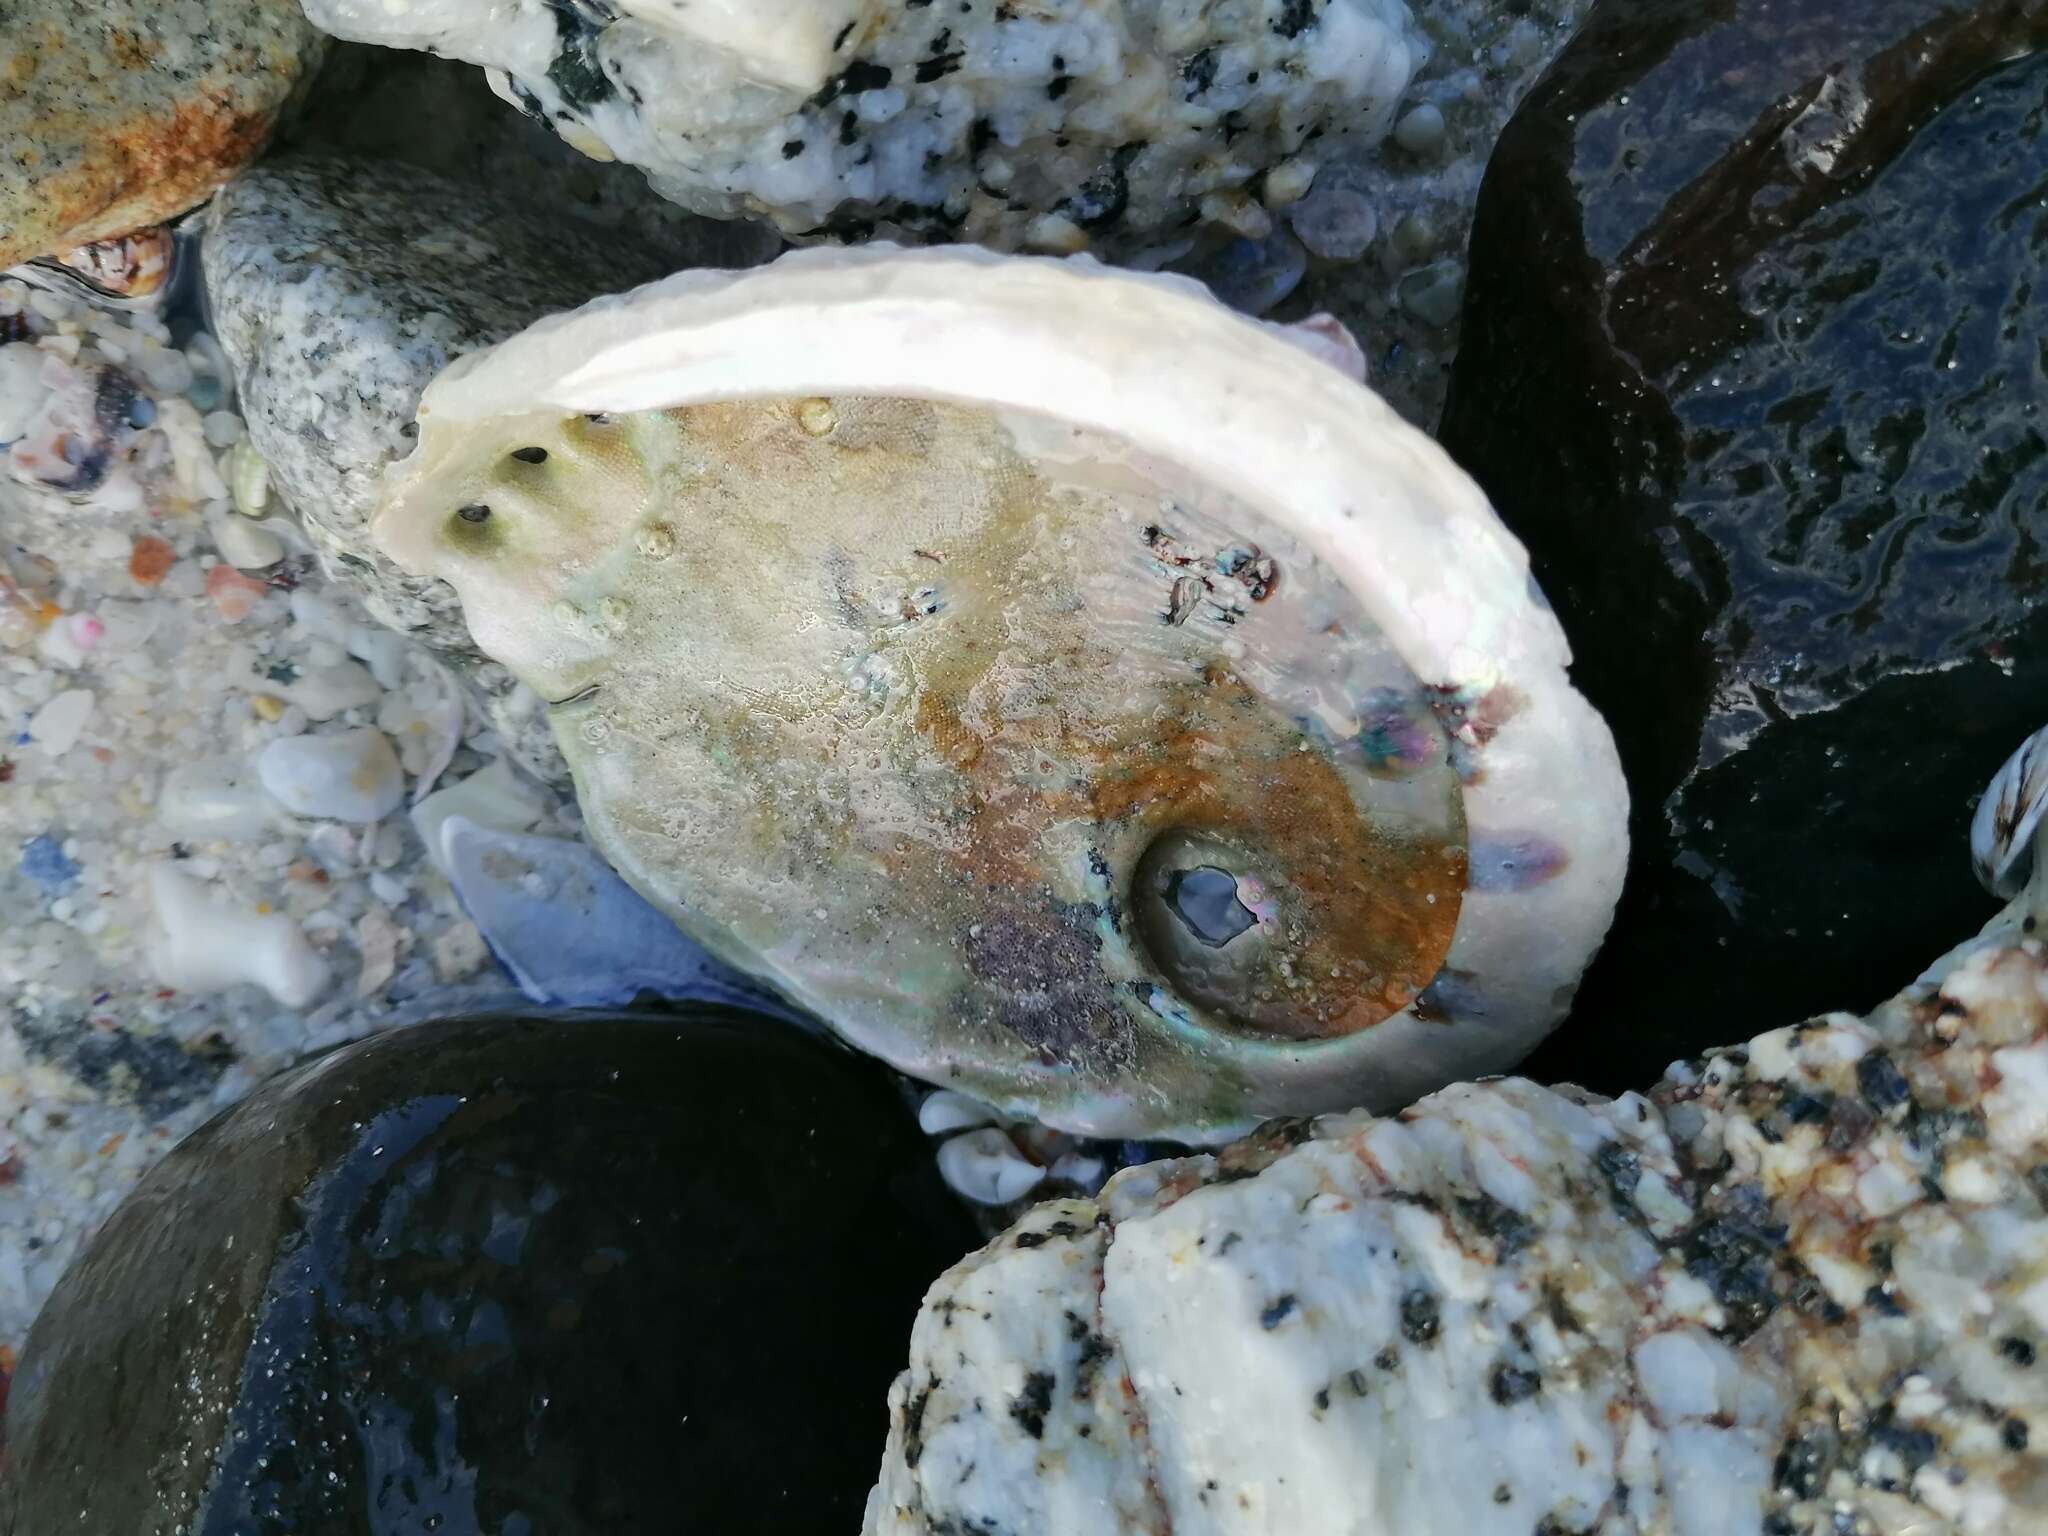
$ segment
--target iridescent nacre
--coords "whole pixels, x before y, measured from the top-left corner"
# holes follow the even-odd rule
[[[694,937],[905,1069],[1077,1131],[1211,1136],[1271,1114],[1403,1100],[1460,1074],[1505,1066],[1555,1022],[1606,924],[1620,880],[1626,800],[1605,727],[1565,681],[1565,648],[1513,542],[1450,463],[1312,345],[1232,315],[1195,285],[1055,260],[873,250],[803,253],[751,274],[692,273],[550,322],[451,369],[426,393],[418,451],[393,470],[376,533],[400,564],[453,583],[476,641],[545,697],[597,847]]]

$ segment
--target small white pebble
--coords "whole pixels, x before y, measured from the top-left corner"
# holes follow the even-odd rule
[[[227,476],[235,509],[246,517],[257,518],[264,514],[270,500],[270,488],[267,466],[249,438],[243,435],[235,442],[228,455]]]
[[[488,956],[488,949],[479,930],[466,918],[452,924],[433,940],[430,947],[435,974],[443,981],[453,981],[472,974],[482,966]]]
[[[360,823],[374,822],[398,809],[404,798],[404,772],[388,738],[375,728],[362,728],[328,735],[295,737],[274,741],[264,748],[257,761],[259,778],[270,794],[295,815]]]
[[[75,745],[94,710],[96,698],[91,690],[75,689],[58,693],[39,709],[30,720],[28,732],[44,753],[52,758],[64,755]]]
[[[261,784],[248,760],[237,757],[211,757],[180,765],[167,776],[157,806],[158,821],[173,838],[190,841],[255,839],[284,820],[284,811]]]
[[[227,563],[241,570],[255,570],[273,566],[283,559],[286,552],[283,543],[273,532],[244,516],[227,513],[209,517],[208,524],[216,549]]]
[[[927,1096],[917,1110],[920,1128],[927,1134],[935,1136],[996,1123],[1000,1117],[992,1107],[968,1096],[954,1091],[941,1089]]]
[[[404,663],[410,647],[402,635],[379,626],[355,625],[347,630],[344,642],[349,654],[366,663],[379,685],[386,690],[397,689],[403,681]]]
[[[159,346],[145,346],[138,359],[137,367],[150,391],[161,398],[181,397],[190,389],[194,377],[192,368],[183,353]]]
[[[243,434],[243,423],[241,418],[232,411],[213,411],[205,416],[202,425],[205,440],[209,446],[219,449],[229,448],[238,442]]]
[[[1267,173],[1264,185],[1264,198],[1270,208],[1280,208],[1298,201],[1313,183],[1318,167],[1312,162],[1296,158],[1274,167]]]
[[[376,680],[368,670],[355,661],[343,659],[326,665],[310,666],[289,684],[279,686],[277,691],[313,721],[327,721],[346,711],[376,703],[384,696]]]
[[[939,1148],[938,1163],[943,1180],[957,1193],[978,1205],[1003,1206],[1022,1198],[1042,1182],[1047,1174],[1024,1158],[1003,1131],[988,1127],[953,1137]]]
[[[0,347],[0,442],[10,442],[25,435],[42,407],[46,392],[41,380],[42,356],[31,343],[17,342]]]
[[[1432,103],[1423,103],[1407,113],[1394,129],[1394,138],[1401,148],[1418,157],[1432,155],[1442,147],[1446,133],[1446,124],[1441,110]]]

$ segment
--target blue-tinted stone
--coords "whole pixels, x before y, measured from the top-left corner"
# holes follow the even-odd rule
[[[456,816],[443,825],[441,836],[450,879],[468,914],[524,993],[540,1004],[577,1007],[617,1005],[646,992],[662,998],[727,1003],[797,1016],[763,987],[714,959],[628,886],[593,849],[578,841],[501,832]]]
[[[54,896],[60,894],[76,881],[81,871],[79,866],[65,855],[59,842],[48,835],[38,835],[24,845],[19,864],[21,872],[47,894]]]

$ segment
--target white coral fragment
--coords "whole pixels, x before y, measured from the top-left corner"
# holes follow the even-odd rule
[[[297,924],[281,913],[260,913],[214,898],[203,884],[162,863],[149,871],[149,891],[152,919],[147,940],[147,956],[154,975],[164,986],[187,992],[211,993],[246,984],[263,988],[283,1007],[298,1009],[310,1005],[328,986],[330,971]]]

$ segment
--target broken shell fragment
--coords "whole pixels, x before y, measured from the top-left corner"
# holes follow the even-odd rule
[[[391,470],[373,531],[401,566],[452,583],[478,644],[546,698],[595,843],[622,875],[701,943],[905,1070],[1078,1133],[1209,1138],[1274,1114],[1405,1102],[1447,1080],[1509,1065],[1556,1022],[1610,918],[1625,859],[1626,796],[1606,727],[1566,680],[1567,649],[1515,543],[1449,459],[1321,355],[1229,311],[1187,279],[1118,273],[1089,261],[873,248],[800,252],[750,273],[691,272],[551,320],[447,370],[425,394],[418,450]]]
[[[153,312],[167,302],[191,256],[169,225],[157,225],[132,233],[85,245],[56,256],[38,259],[16,270],[15,276],[32,286],[84,297],[104,307],[137,312]]]
[[[1972,867],[1980,883],[1996,896],[2011,898],[2023,893],[2035,873],[2035,842],[2048,802],[2048,728],[2029,736],[2003,765],[1980,800],[1971,827]]]

